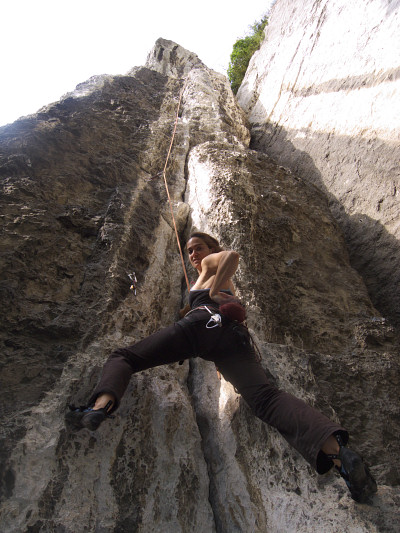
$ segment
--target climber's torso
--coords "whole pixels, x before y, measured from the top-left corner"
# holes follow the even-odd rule
[[[223,256],[227,252],[219,252],[208,255],[201,260],[201,267],[199,276],[195,284],[192,289],[193,290],[210,289],[213,285],[217,272],[220,262]],[[235,294],[234,287],[232,280],[229,277],[223,284],[220,290],[230,291],[233,295]]]

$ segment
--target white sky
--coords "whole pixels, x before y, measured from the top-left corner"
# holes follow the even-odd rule
[[[144,65],[147,55],[159,37],[169,39],[197,54],[206,65],[225,74],[233,44],[237,39],[246,35],[251,24],[259,20],[268,12],[272,0],[163,0],[2,0],[0,8],[0,69],[1,74],[0,91],[0,126],[13,121],[19,117],[36,112],[41,107],[57,100],[64,94],[74,89],[76,85],[97,74],[124,74],[134,66]]]

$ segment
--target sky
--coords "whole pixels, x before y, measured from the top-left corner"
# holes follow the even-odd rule
[[[0,91],[0,126],[13,121],[22,116],[34,113],[43,106],[59,100],[61,96],[73,90],[79,84],[94,75],[105,74],[124,74],[135,66],[144,65],[147,55],[159,37],[174,41],[197,55],[207,66],[225,74],[234,42],[249,33],[250,25],[259,20],[269,11],[272,0],[203,0],[199,1],[179,0],[2,0],[0,8],[0,69],[1,74]]]

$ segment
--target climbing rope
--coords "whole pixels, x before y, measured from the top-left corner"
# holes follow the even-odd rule
[[[174,127],[170,144],[163,171],[163,177],[167,194],[176,237],[181,259],[183,271],[185,276],[186,283],[188,291],[190,292],[190,286],[184,260],[182,249],[180,243],[179,236],[175,219],[167,181],[166,175],[166,171],[174,140],[178,121],[181,102],[184,90],[186,86],[187,80],[186,78],[181,91],[179,98]]]

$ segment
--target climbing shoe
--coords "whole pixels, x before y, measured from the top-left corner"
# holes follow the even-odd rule
[[[343,442],[340,435],[336,434],[335,436],[340,448],[338,455],[329,457],[341,460],[341,466],[336,466],[336,468],[345,481],[350,491],[352,499],[360,503],[367,503],[372,495],[377,492],[377,485],[368,468],[359,454],[344,446]]]
[[[81,429],[86,428],[94,432],[106,418],[114,418],[108,414],[108,410],[111,406],[113,402],[109,402],[105,408],[95,410],[91,407],[82,406],[77,408],[73,405],[69,405],[69,412],[66,413],[65,419],[68,425],[73,428],[78,430]]]

